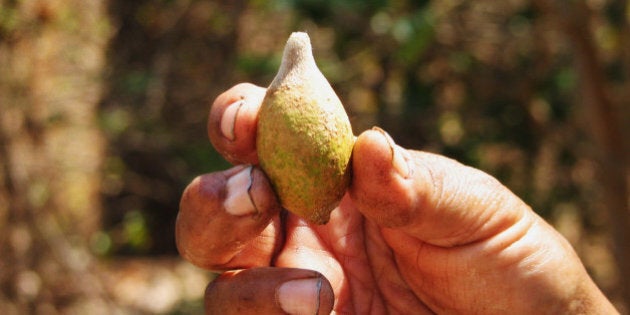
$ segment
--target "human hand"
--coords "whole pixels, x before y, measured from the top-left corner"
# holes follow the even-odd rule
[[[381,129],[366,130],[356,140],[352,160],[353,179],[350,188],[326,225],[313,225],[281,209],[267,178],[258,167],[255,146],[257,113],[266,90],[249,84],[240,84],[220,95],[213,104],[208,123],[208,134],[215,148],[229,161],[237,165],[229,170],[203,175],[192,181],[182,196],[176,227],[177,246],[182,256],[197,266],[224,273],[208,286],[205,297],[207,314],[329,314],[384,314],[389,313],[412,314],[448,313],[453,314],[560,314],[565,313],[612,314],[617,313],[590,278],[568,242],[515,195],[489,175],[442,156],[401,148]]]

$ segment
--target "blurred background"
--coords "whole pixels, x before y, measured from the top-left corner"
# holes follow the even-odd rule
[[[174,223],[182,190],[195,175],[229,167],[207,141],[205,126],[210,103],[221,92],[242,80],[266,86],[276,73],[284,44],[291,31],[307,31],[311,37],[317,62],[342,99],[351,118],[355,134],[376,125],[388,130],[397,142],[406,147],[440,153],[486,171],[502,181],[568,238],[599,286],[624,315],[630,313],[630,212],[628,204],[630,113],[630,6],[621,0],[469,0],[368,0],[270,0],[0,0],[0,314],[201,314],[201,296],[211,274],[180,260],[174,245]]]

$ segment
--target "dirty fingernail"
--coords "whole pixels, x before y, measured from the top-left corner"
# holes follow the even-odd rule
[[[224,203],[224,209],[229,213],[236,216],[248,215],[256,212],[256,208],[254,202],[253,202],[249,192],[252,184],[252,166],[248,166],[239,172],[230,177],[227,181],[226,188],[227,193]]]
[[[222,116],[220,125],[222,134],[224,137],[231,141],[235,141],[235,134],[234,129],[235,123],[238,113],[239,109],[245,104],[244,100],[239,100],[227,106]]]
[[[371,129],[377,131],[383,135],[388,143],[390,147],[392,156],[392,166],[398,173],[398,174],[404,178],[408,178],[411,174],[411,172],[407,158],[405,157],[405,153],[400,147],[396,145],[394,141],[389,134],[382,129],[378,127],[374,127]]]
[[[278,289],[277,295],[280,306],[285,313],[293,315],[307,315],[318,314],[320,301],[320,293],[322,285],[322,278],[308,278],[288,281],[281,285]]]

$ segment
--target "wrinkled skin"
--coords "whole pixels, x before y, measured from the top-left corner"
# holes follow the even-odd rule
[[[264,173],[255,167],[251,168],[251,195],[256,211],[250,214],[233,215],[225,209],[239,209],[226,204],[226,182],[246,166],[238,166],[226,171],[203,175],[192,182],[183,194],[177,224],[177,244],[182,256],[197,265],[211,270],[226,271],[206,292],[206,310],[208,314],[239,304],[238,287],[260,293],[248,297],[248,308],[237,312],[282,313],[275,290],[268,282],[270,269],[287,279],[300,277],[294,268],[315,270],[330,283],[321,290],[333,290],[334,306],[323,299],[318,306],[319,313],[358,314],[559,314],[565,313],[612,314],[617,313],[590,278],[568,242],[516,196],[489,175],[442,156],[400,148],[380,129],[364,131],[357,139],[353,153],[353,179],[347,194],[326,225],[316,226],[281,210]],[[255,140],[256,114],[266,90],[247,84],[239,84],[215,99],[209,118],[208,131],[213,145],[233,164],[256,164]],[[241,98],[246,102],[234,119],[222,119],[228,105]],[[242,277],[235,270],[269,266]],[[225,129],[233,132],[233,139],[225,138]],[[234,122],[232,128],[226,128],[226,121]]]

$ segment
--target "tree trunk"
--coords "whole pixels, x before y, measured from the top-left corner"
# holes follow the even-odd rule
[[[607,211],[607,215],[613,243],[613,253],[616,261],[619,279],[619,295],[626,304],[630,302],[630,208],[628,196],[629,190],[628,178],[630,174],[628,154],[628,145],[621,127],[625,116],[622,114],[623,108],[614,103],[607,89],[607,81],[600,61],[598,49],[593,40],[589,24],[590,18],[590,12],[583,1],[570,2],[551,0],[540,0],[536,3],[557,21],[559,29],[573,46],[574,50],[576,69],[580,80],[578,95],[583,107],[583,112],[589,125],[587,131],[593,141],[596,152],[594,157],[598,167],[598,178],[600,185],[601,201]]]
[[[88,241],[99,228],[100,220],[99,184],[103,142],[96,123],[96,110],[100,95],[102,72],[105,58],[104,54],[109,34],[106,11],[102,0],[29,0],[0,2],[0,91],[0,250],[3,254],[0,264],[0,309],[5,314],[45,313],[50,314],[72,311],[79,313],[109,313],[107,298],[96,275],[94,261],[88,247]]]

